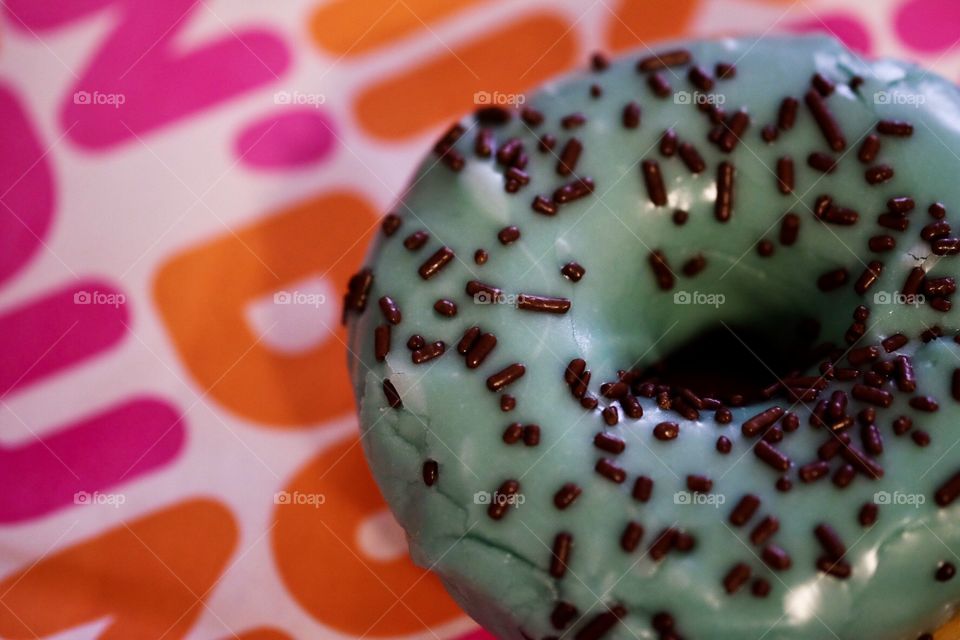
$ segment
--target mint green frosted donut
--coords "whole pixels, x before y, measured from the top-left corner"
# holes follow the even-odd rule
[[[959,244],[949,226],[960,203],[960,99],[954,85],[917,67],[894,61],[865,62],[832,40],[817,36],[676,43],[567,76],[528,97],[523,118],[489,110],[465,119],[441,140],[384,226],[345,299],[351,354],[350,364],[369,464],[420,565],[433,569],[468,613],[499,638],[875,639],[910,640],[945,623],[960,597],[960,579],[950,579],[960,544],[960,454],[958,322],[951,305]],[[714,400],[672,389],[659,399],[639,372],[710,327],[749,326],[790,339],[803,317],[818,321],[821,339],[839,346],[815,365],[724,416]],[[717,63],[735,63],[735,72],[718,78]],[[795,123],[782,102],[797,99]],[[537,147],[548,133],[556,139],[552,149]]]

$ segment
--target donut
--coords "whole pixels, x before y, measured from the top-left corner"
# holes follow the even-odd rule
[[[960,540],[960,324],[953,308],[960,244],[951,223],[960,204],[960,93],[951,83],[911,64],[889,60],[866,62],[829,37],[780,36],[672,43],[612,60],[596,54],[587,66],[526,96],[488,94],[488,102],[444,132],[380,227],[364,265],[349,282],[343,303],[363,446],[379,488],[406,533],[413,561],[435,573],[466,612],[498,638],[587,640],[639,638],[909,640],[928,637],[951,618],[960,593],[956,570]]]

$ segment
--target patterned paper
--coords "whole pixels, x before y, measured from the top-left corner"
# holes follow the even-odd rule
[[[862,55],[897,55],[960,77],[960,4],[952,0],[595,0],[360,0],[249,2],[239,0],[4,0],[0,56],[0,514],[0,638],[222,639],[281,640],[288,638],[488,638],[451,602],[436,578],[409,562],[402,537],[364,465],[346,372],[339,298],[378,224],[438,132],[460,113],[513,96],[584,62],[591,51],[654,47],[658,40],[689,34],[720,35],[794,30],[832,32]]]

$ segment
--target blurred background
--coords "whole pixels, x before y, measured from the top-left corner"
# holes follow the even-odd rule
[[[273,640],[292,638],[487,638],[448,598],[436,578],[410,564],[403,541],[364,465],[346,372],[340,302],[347,278],[359,266],[369,239],[437,135],[452,119],[481,105],[499,104],[563,71],[584,67],[590,52],[652,47],[668,37],[805,31],[830,32],[864,56],[895,55],[960,79],[960,3],[952,0],[301,0],[0,0],[0,536],[0,638],[222,639]]]

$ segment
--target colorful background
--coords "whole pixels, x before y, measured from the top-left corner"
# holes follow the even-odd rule
[[[445,594],[437,580],[409,563],[402,538],[364,466],[346,373],[339,298],[382,214],[397,199],[419,158],[448,121],[475,107],[475,92],[514,94],[585,62],[590,51],[642,47],[675,35],[831,31],[862,54],[907,57],[960,79],[960,4],[954,0],[563,0],[283,0],[0,0],[0,592],[0,638],[166,638],[281,640],[288,638],[485,638]]]

